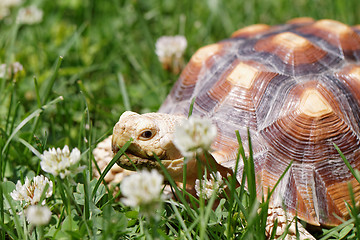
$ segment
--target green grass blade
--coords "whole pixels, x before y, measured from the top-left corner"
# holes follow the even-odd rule
[[[61,96],[59,97],[38,109],[36,110],[23,120],[14,130],[6,142],[3,148],[2,153],[3,155],[9,144],[14,137],[19,131],[21,128],[25,126],[28,122],[34,118],[38,117],[40,113],[41,113],[49,107],[63,100],[63,97]]]
[[[89,185],[90,184],[89,181],[90,175],[89,177],[89,172],[84,170],[83,175],[85,176],[84,179],[84,213],[83,218],[84,216],[84,221],[90,220],[90,214],[91,206],[90,202],[91,196]]]
[[[247,170],[247,158],[245,154],[245,152],[241,138],[238,131],[237,132],[236,134],[239,146],[238,155],[240,155],[243,161],[243,165],[244,163],[242,178],[240,186],[241,186],[240,197],[241,198],[242,194],[243,196],[245,186],[245,182],[247,177],[246,172],[247,174],[246,168]]]
[[[0,222],[1,228],[2,229],[1,234],[4,234],[4,235],[3,239],[5,240],[6,239],[5,236],[6,236],[5,234],[8,234],[8,236],[15,240],[19,239],[15,233],[13,232],[13,228],[11,228],[6,225],[2,222]]]
[[[350,198],[352,206],[349,206],[350,210],[350,215],[352,218],[354,220],[357,234],[357,239],[360,239],[360,219],[358,207],[357,205],[358,205],[355,199],[354,190],[353,192],[353,187],[349,181],[348,183],[348,189],[350,194]]]
[[[196,97],[194,97],[191,102],[189,109],[188,118],[192,115],[193,111],[193,108],[195,103]]]
[[[4,194],[2,185],[0,185],[0,222],[1,226],[6,226],[5,223],[5,219],[4,204],[5,206],[4,198]],[[5,239],[4,232],[0,237],[3,237],[1,238]],[[0,154],[0,162],[2,162],[2,157]],[[3,179],[2,175],[1,178],[2,179]],[[0,174],[1,176],[2,174],[2,173]]]
[[[360,185],[360,174],[353,169],[348,161],[345,156],[336,144],[333,144],[335,148],[338,152],[344,162],[349,169],[352,174],[358,182]]]
[[[78,85],[80,89],[81,94],[82,94],[87,98],[92,100],[93,101],[94,101],[94,97],[86,88],[83,82],[84,81],[79,80],[75,82],[78,84]]]
[[[248,189],[250,196],[250,203],[252,203],[256,202],[257,195],[256,192],[256,186],[255,171],[254,164],[252,147],[252,143],[250,134],[250,130],[248,128],[248,138],[249,152],[249,156],[247,160],[247,173]]]
[[[50,183],[46,183],[46,184],[41,194],[41,196],[39,202],[40,203],[41,203],[45,200],[46,196],[46,193],[50,185],[48,184]]]
[[[80,25],[80,26],[70,37],[66,42],[65,40],[65,44],[61,49],[60,47],[59,52],[60,56],[66,56],[66,55],[69,51],[72,46],[76,43],[86,28],[88,24],[88,23],[85,22]]]
[[[187,182],[187,170],[186,172],[187,167],[186,158],[184,158],[183,171],[183,186],[184,186],[186,186]],[[186,193],[186,188],[184,187],[183,190],[183,196],[185,199]]]
[[[341,224],[335,227],[334,227],[326,232],[326,234],[320,238],[318,239],[321,240],[326,240],[330,238],[333,238],[336,233],[343,229],[347,226],[353,223],[354,223],[354,219],[350,219]]]
[[[249,214],[241,199],[243,199],[245,194],[246,194],[245,188],[247,176],[247,159],[243,145],[240,135],[238,131],[236,131],[236,134],[239,146],[237,157],[238,158],[240,159],[240,155],[244,164],[242,176],[241,180],[239,193],[237,194],[234,193],[232,196],[234,199],[240,212],[242,212],[246,220],[249,216]],[[232,219],[229,219],[229,221],[232,221]],[[230,226],[232,225],[230,224],[229,224]]]
[[[36,76],[35,75],[33,79],[34,81],[35,91],[36,93],[36,97],[38,108],[41,108],[41,98],[40,96],[38,84]]]
[[[17,138],[17,142],[18,141],[28,148],[30,151],[40,159],[41,159],[41,156],[42,154],[30,144],[28,142],[21,138]]]
[[[174,212],[177,219],[178,219],[180,226],[181,224],[181,229],[183,229],[186,235],[187,239],[192,239],[191,234],[190,236],[190,232],[189,230],[185,224],[185,222],[176,206],[175,202],[172,200],[170,200],[170,204]]]
[[[4,194],[4,196],[10,207],[13,214],[14,214],[13,219],[15,226],[15,228],[20,239],[27,239],[27,238],[22,230],[23,229],[20,223],[20,221],[19,217],[16,213],[16,210],[12,203],[12,199],[10,199],[10,195],[8,194]],[[3,187],[1,184],[1,188]]]
[[[124,104],[126,110],[131,110],[131,107],[129,97],[127,93],[124,79],[122,74],[120,73],[118,73],[117,76],[121,92]]]
[[[7,66],[11,63],[15,49],[15,45],[18,33],[19,28],[19,24],[12,24],[10,31],[9,38],[8,40],[7,38],[7,46],[5,46],[5,49],[8,51],[5,51],[5,62]],[[8,71],[6,67],[5,73],[5,77],[0,79],[2,79],[0,87],[0,95],[3,95],[3,92],[2,92],[5,88],[7,77]]]
[[[126,150],[130,145],[132,141],[132,139],[129,140],[129,141],[125,143],[123,147],[119,149],[119,150],[115,155],[108,165],[106,167],[102,173],[101,174],[94,188],[92,193],[92,197],[94,197],[96,193],[98,188],[103,181],[105,177],[108,172],[112,167],[125,152]]]
[[[249,213],[248,217],[246,218],[247,224],[246,228],[244,231],[242,237],[241,235],[241,239],[249,239],[249,235],[247,234],[251,234],[250,235],[255,233],[255,235],[260,235],[261,233],[262,232],[257,232],[255,227],[259,222],[260,217],[258,213],[258,211],[260,204],[259,202],[255,201],[250,207],[248,211]]]
[[[55,69],[45,88],[44,93],[42,95],[44,96],[42,100],[42,103],[45,104],[48,100],[50,96],[51,92],[52,89],[59,71],[63,58],[64,57],[60,56],[57,61],[56,66],[55,64]]]
[[[280,182],[284,177],[285,175],[291,167],[293,163],[293,160],[292,160],[282,174],[277,181],[273,188],[273,190],[272,188],[269,194],[268,193],[267,201],[269,201],[269,200],[276,188]]]
[[[88,172],[92,172],[93,171],[92,166],[92,157],[93,159],[92,152],[92,133],[91,135],[92,125],[90,120],[89,107],[86,98],[83,94],[82,94],[84,105],[85,103],[85,109],[82,115],[82,118],[80,128],[78,142],[78,146],[81,150],[82,143],[84,142],[84,139],[87,140],[88,156]],[[87,123],[89,127],[88,131],[86,127],[86,122]],[[87,132],[89,132],[88,136]]]
[[[61,179],[60,178],[56,178],[58,183],[56,186],[58,187],[61,198],[62,201],[65,208],[66,213],[67,211],[68,216],[71,216],[71,208],[70,199],[66,197],[66,193],[65,186],[66,183]],[[54,181],[52,182],[56,182],[54,177]]]
[[[11,113],[13,102],[14,97],[15,93],[14,89],[14,85],[13,83],[11,90],[10,101],[9,103],[7,116],[6,121],[5,128],[5,132],[8,132],[8,127],[10,120]]]
[[[176,196],[183,204],[187,211],[193,219],[197,219],[196,218],[191,210],[191,209],[185,198],[182,193],[184,193],[183,192],[179,190],[175,182],[172,178],[163,164],[162,164],[160,159],[156,156],[155,157],[156,159],[160,165],[162,171],[168,181],[175,191]],[[191,197],[192,197],[190,193],[188,196]]]

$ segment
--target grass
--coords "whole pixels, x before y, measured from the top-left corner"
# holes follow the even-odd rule
[[[2,180],[0,190],[0,239],[34,239],[42,237],[60,239],[100,238],[105,239],[143,239],[153,234],[162,239],[201,239],[217,239],[262,238],[263,219],[257,208],[266,209],[266,205],[259,205],[251,191],[247,192],[242,188],[232,191],[228,201],[222,200],[215,210],[203,204],[200,210],[193,208],[185,201],[166,203],[160,213],[160,220],[150,227],[158,226],[146,233],[147,223],[139,214],[137,209],[126,208],[113,197],[106,187],[91,176],[93,157],[90,153],[96,144],[107,136],[123,111],[130,109],[137,112],[156,111],[166,96],[178,76],[163,70],[154,52],[155,41],[159,36],[180,34],[186,36],[189,44],[184,57],[188,60],[198,47],[226,38],[238,28],[255,23],[280,24],[294,17],[309,16],[317,19],[330,18],[352,25],[360,23],[360,2],[356,0],[300,0],[292,2],[285,0],[249,0],[228,1],[212,0],[190,1],[162,0],[123,0],[119,1],[69,0],[57,1],[27,0],[23,5],[36,4],[44,11],[43,22],[33,25],[13,25],[18,9],[14,8],[7,19],[0,21],[0,63],[20,62],[25,70],[15,76],[0,79],[0,176]],[[87,165],[87,170],[75,177],[76,185],[51,178],[56,184],[53,197],[49,201],[53,215],[50,224],[44,228],[28,229],[20,217],[11,213],[20,207],[8,196],[17,180],[43,173],[36,155],[51,147],[62,147],[66,144],[81,149],[83,162]],[[356,216],[353,220],[330,232],[325,238],[355,238],[354,221],[359,221]],[[356,209],[350,208],[351,213],[357,213]]]

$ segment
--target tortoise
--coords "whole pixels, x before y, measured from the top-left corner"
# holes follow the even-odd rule
[[[115,153],[132,137],[133,141],[127,151],[128,156],[137,167],[160,168],[154,157],[155,153],[176,181],[182,181],[183,158],[172,142],[174,127],[188,116],[190,103],[195,99],[191,115],[208,118],[216,125],[218,133],[210,152],[221,172],[232,172],[240,182],[243,168],[240,163],[239,171],[233,173],[239,146],[236,136],[237,130],[243,138],[247,138],[247,130],[251,134],[258,195],[266,194],[265,189],[272,189],[291,161],[293,162],[289,170],[276,188],[271,200],[272,206],[284,206],[288,212],[313,225],[334,226],[343,222],[337,217],[346,218],[347,212],[345,202],[350,200],[348,184],[352,186],[356,202],[360,201],[360,185],[351,173],[334,146],[335,143],[343,153],[353,168],[360,171],[360,25],[352,27],[337,21],[325,19],[316,21],[310,18],[298,18],[281,25],[270,26],[263,24],[252,25],[234,32],[230,38],[201,48],[194,54],[158,111],[154,113],[139,114],[132,112],[124,112],[113,129],[112,148]],[[127,157],[123,156],[118,161],[119,165],[127,169],[133,168]],[[188,178],[194,178],[192,168],[188,166]],[[246,150],[248,145],[243,141]]]

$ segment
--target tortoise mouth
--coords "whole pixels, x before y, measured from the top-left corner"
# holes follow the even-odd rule
[[[158,161],[154,158],[144,158],[128,151],[127,151],[118,159],[117,163],[119,166],[128,170],[136,171],[137,169],[148,168],[146,169],[151,169],[155,168],[157,169],[161,169],[161,167]]]
[[[121,167],[128,170],[135,171],[139,169],[155,169],[159,171],[159,172],[163,172],[162,169],[161,165],[166,168],[168,172],[172,175],[176,172],[175,176],[183,167],[183,158],[175,159],[160,159],[161,163],[162,164],[160,164],[158,160],[154,158],[145,158],[141,156],[139,156],[130,151],[125,151],[125,154],[124,154],[118,159],[117,164]],[[115,155],[118,152],[118,148],[117,151],[114,151]]]

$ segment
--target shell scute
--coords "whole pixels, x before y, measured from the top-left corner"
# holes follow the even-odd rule
[[[286,103],[280,111],[284,113],[272,123],[260,130],[260,133],[271,147],[278,155],[282,155],[286,158],[290,158],[299,162],[312,162],[323,161],[328,158],[330,154],[335,155],[336,151],[332,143],[343,145],[340,149],[349,152],[353,151],[358,145],[358,140],[351,127],[351,123],[347,122],[346,114],[341,111],[341,107],[334,96],[323,86],[315,81],[311,81],[306,84],[298,85],[291,90],[285,101]],[[318,111],[309,113],[306,104]],[[315,97],[308,99],[309,95],[314,93]],[[347,139],[346,143],[351,143],[346,145],[342,138]],[[321,101],[320,104],[315,101]]]
[[[224,49],[226,44],[222,44],[218,43],[219,44],[213,44],[200,48],[193,56],[190,61],[182,72],[176,87],[175,86],[176,91],[171,93],[174,97],[174,101],[181,101],[188,98],[192,95],[195,86],[201,76],[207,74],[203,72],[210,68],[215,64],[217,59],[221,58],[225,53]]]
[[[353,95],[355,97],[353,97],[358,103],[360,106],[360,65],[358,64],[351,64],[338,71],[334,74],[336,78],[340,80],[349,90]]]
[[[316,21],[313,18],[309,17],[298,17],[300,18],[295,18],[288,21],[287,20],[287,24],[296,25],[303,25],[301,26],[308,24],[314,23]]]
[[[317,185],[322,186],[322,191],[320,195],[320,189],[316,186],[315,190],[318,191],[316,196],[321,199],[317,199],[318,205],[318,211],[323,211],[322,214],[319,214],[319,222],[331,222],[339,224],[342,222],[335,218],[334,213],[338,216],[343,216],[347,214],[347,208],[344,202],[350,202],[350,194],[343,194],[348,193],[349,185],[351,185],[354,193],[358,193],[360,191],[360,187],[359,183],[355,180],[348,170],[344,164],[341,159],[333,159],[328,162],[321,162],[317,163],[316,169],[316,173]],[[355,194],[355,199],[357,203],[360,199],[359,194]],[[324,212],[325,208],[328,211]],[[326,195],[326,201],[324,199]],[[356,159],[359,161],[359,158]]]
[[[292,32],[282,32],[284,33],[279,33],[260,40],[254,45],[255,52],[265,53],[266,62],[272,63],[275,69],[283,74],[299,76],[309,74],[320,73],[327,70],[332,66],[338,64],[341,60],[340,58],[324,50],[306,38]]]
[[[324,19],[325,20],[320,20],[309,26],[298,28],[297,31],[305,34],[311,36],[318,38],[318,42],[319,41],[327,45],[323,46],[327,48],[331,51],[333,51],[343,58],[360,61],[360,35],[353,29],[349,26],[340,22],[332,20]]]
[[[269,25],[263,24],[253,24],[255,25],[248,26],[240,29],[234,32],[231,36],[233,38],[245,38],[256,37],[256,36],[266,32],[271,28]]]

